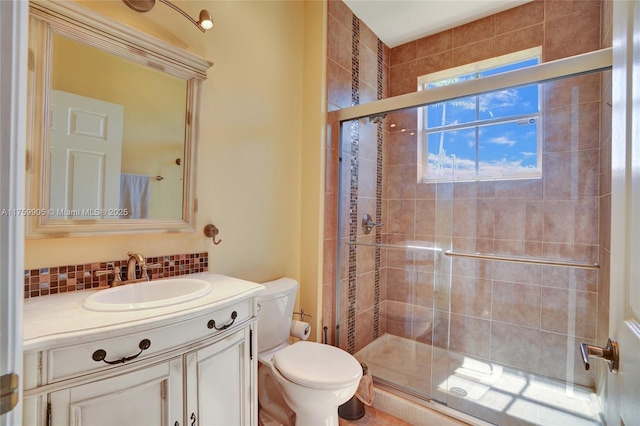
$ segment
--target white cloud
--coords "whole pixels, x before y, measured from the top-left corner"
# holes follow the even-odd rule
[[[490,138],[488,142],[492,144],[501,145],[507,145],[510,147],[512,146],[517,142],[513,139],[509,138],[505,136],[498,136],[500,137]]]
[[[518,89],[508,89],[500,91],[487,93],[481,95],[480,100],[481,109],[486,110],[490,110],[489,106],[490,107],[507,108],[514,107],[518,104],[521,99],[518,93]]]
[[[440,163],[440,158],[434,154],[429,154],[428,179],[450,177],[453,179],[476,179],[476,165],[474,160],[466,159],[454,158],[448,155],[442,158]],[[522,160],[516,160],[510,161],[504,159],[495,161],[479,161],[479,176],[489,178],[497,178],[511,176],[518,176],[529,175],[537,169],[532,166],[526,166],[522,165]],[[439,163],[440,167],[436,167]]]

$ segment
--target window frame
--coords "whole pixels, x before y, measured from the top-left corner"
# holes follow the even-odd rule
[[[427,112],[429,105],[420,107],[418,117],[418,181],[422,183],[432,183],[446,181],[467,182],[503,180],[542,179],[542,135],[543,131],[542,122],[543,115],[542,100],[542,84],[537,82],[538,92],[538,113],[529,113],[497,118],[472,121],[460,124],[445,125],[436,130],[427,129]],[[448,173],[444,176],[429,176],[429,167],[428,134],[440,132],[443,128],[445,132],[464,129],[478,129],[487,125],[513,122],[519,119],[536,117],[537,135],[536,149],[537,165],[530,173],[503,175],[477,175],[480,158],[474,159],[476,164],[476,176],[462,175],[457,177]],[[540,46],[524,50],[428,74],[418,77],[418,91],[429,90],[425,88],[428,84],[471,74],[484,72],[526,60],[537,59],[537,66],[542,60],[542,48]],[[469,95],[469,97],[477,97],[483,94]],[[480,139],[475,139],[477,144]]]

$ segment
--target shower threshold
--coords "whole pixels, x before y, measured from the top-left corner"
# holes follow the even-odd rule
[[[602,425],[598,399],[592,389],[541,376],[465,355],[449,352],[443,349],[390,334],[385,334],[353,355],[368,366],[376,383],[384,383],[386,389],[400,395],[404,394],[412,400],[436,401],[450,408],[490,423],[507,426],[516,425]]]

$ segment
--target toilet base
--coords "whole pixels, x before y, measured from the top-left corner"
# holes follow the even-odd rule
[[[275,380],[271,373],[271,366],[260,362],[258,373],[258,398],[260,406],[259,411],[259,424],[266,426],[294,426],[296,416],[294,412],[288,405],[284,399],[282,394],[282,390]]]
[[[309,410],[307,407],[296,410],[296,426],[320,425],[327,426],[339,426],[339,420],[337,407],[333,413],[327,413],[326,410],[314,410],[311,406]]]

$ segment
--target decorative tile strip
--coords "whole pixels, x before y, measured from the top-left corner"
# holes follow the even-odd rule
[[[359,146],[359,121],[354,119],[351,123],[351,142],[350,197],[349,208],[350,206],[349,239],[354,241],[357,237],[358,223],[358,192]],[[357,282],[356,265],[356,246],[349,246],[348,304],[347,345],[347,350],[350,354],[355,352],[356,306],[356,286]],[[359,105],[359,43],[360,39],[359,28],[360,20],[354,15],[352,15],[352,71],[351,75],[352,79],[352,105]]]
[[[376,176],[376,222],[382,222],[382,206],[383,164],[383,148],[384,132],[383,123],[377,123],[377,153]],[[373,337],[375,339],[380,336],[380,307],[381,285],[381,276],[380,272],[381,266],[381,251],[380,247],[375,247],[375,273],[374,277],[375,281],[374,290],[374,314]],[[381,40],[378,39],[377,46],[377,99],[380,100],[384,98],[383,84],[384,78],[384,46]],[[376,231],[375,240],[377,244],[382,243],[382,231],[381,227],[376,227]]]
[[[128,260],[116,260],[104,262],[95,262],[83,264],[48,267],[44,268],[25,270],[24,277],[24,297],[28,298],[110,286],[113,280],[113,275],[96,276],[97,271],[113,270],[114,267],[120,267],[122,277],[126,277]],[[150,279],[166,278],[208,271],[208,252],[201,253],[179,254],[145,258],[148,265],[159,265],[148,270]]]

